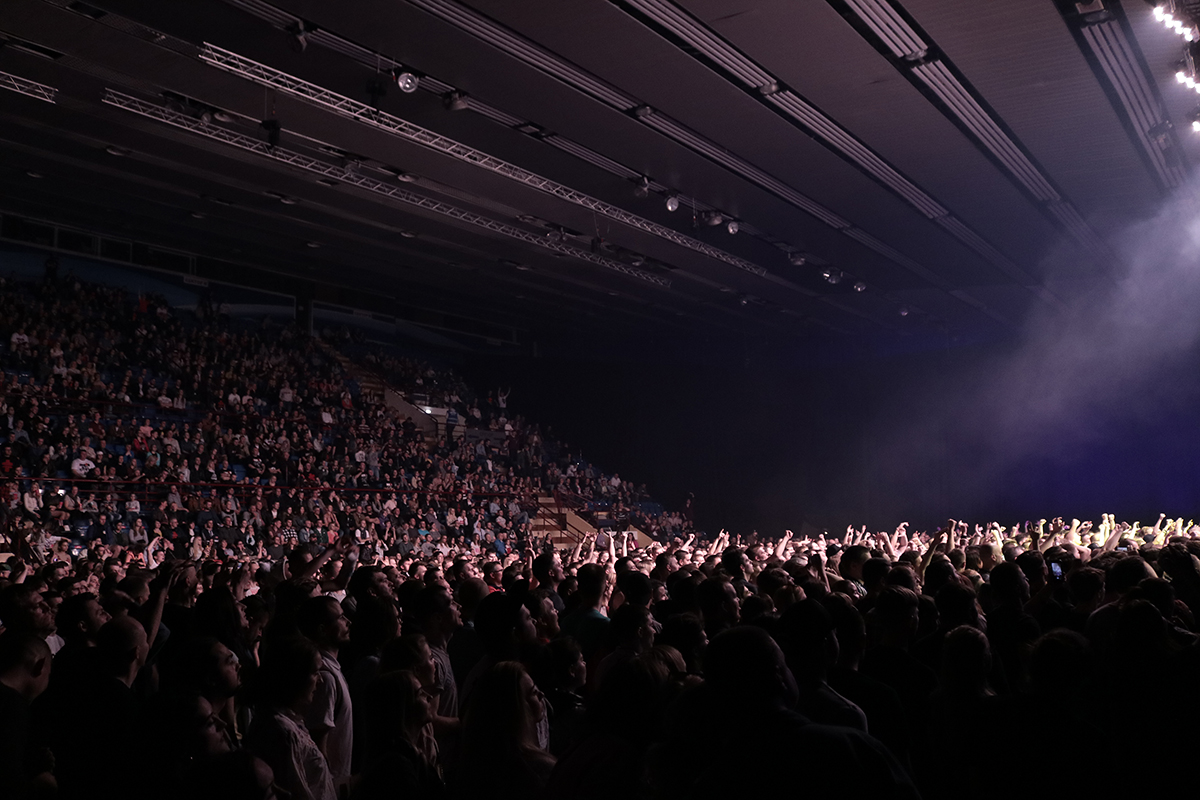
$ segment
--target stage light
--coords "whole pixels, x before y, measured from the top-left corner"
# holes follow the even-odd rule
[[[831,285],[835,285],[839,284],[842,278],[842,273],[837,270],[833,270],[830,274],[827,279]]]
[[[1155,6],[1153,9],[1153,14],[1156,20],[1161,21],[1164,19],[1165,14],[1164,9],[1160,6]]]
[[[857,281],[853,287],[856,292],[861,292],[865,291],[867,287],[865,283],[861,281]]]
[[[737,233],[739,229],[739,223],[735,220],[731,220],[727,225],[727,229],[728,233],[732,235]]]
[[[1188,77],[1183,70],[1180,70],[1175,73],[1175,77],[1178,83],[1185,83]]]
[[[648,197],[650,190],[650,180],[643,175],[633,193],[635,197],[640,198]]]
[[[906,306],[900,308],[898,312],[900,316],[905,317],[909,315],[909,310]]]
[[[27,176],[34,179],[39,179],[43,178],[43,174],[31,170],[26,172]]]
[[[276,119],[269,119],[261,121],[261,127],[267,131],[267,142],[269,147],[273,148],[279,145],[282,129],[280,122]]]
[[[312,241],[306,243],[307,247],[315,249],[320,248],[321,244],[318,242]]]
[[[415,92],[418,87],[419,79],[416,75],[400,68],[393,70],[393,79],[401,91],[405,93],[410,93]]]
[[[447,109],[453,111],[460,111],[465,110],[469,107],[465,93],[458,91],[453,91],[446,94],[443,98],[444,104]]]
[[[206,218],[206,215],[201,212],[194,211],[189,215],[195,219],[202,220]]]
[[[788,253],[788,260],[791,265],[796,266],[802,266],[806,263],[806,259],[801,253]]]
[[[674,195],[670,195],[666,200],[665,204],[668,211],[671,212],[678,210],[680,203],[679,198]]]
[[[724,221],[724,217],[720,212],[712,211],[704,215],[703,220],[708,226],[716,226],[722,224]]]

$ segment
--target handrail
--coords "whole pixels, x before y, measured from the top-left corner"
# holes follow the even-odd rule
[[[132,481],[120,478],[108,479],[86,478],[35,478],[24,476],[10,479],[14,483],[35,483],[39,485],[72,484],[135,488],[112,488],[105,491],[147,495],[149,489],[162,494],[171,489],[190,489],[194,487],[202,489],[236,489],[235,496],[244,497],[256,496],[258,488],[264,490],[264,498],[278,489],[286,491],[294,488],[298,492],[316,495],[327,495],[332,492],[341,495],[395,494],[402,496],[468,496],[472,498],[525,498],[524,494],[513,491],[503,492],[459,492],[443,490],[391,488],[343,488],[301,485],[226,483],[222,482]]]

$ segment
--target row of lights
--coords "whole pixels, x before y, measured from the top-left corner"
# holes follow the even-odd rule
[[[736,234],[740,228],[739,221],[713,209],[701,215],[700,220],[706,225],[715,227],[724,224],[729,234]],[[651,191],[651,183],[648,177],[642,176],[634,190],[634,197],[647,198]],[[833,286],[843,281],[844,273],[834,268],[825,268],[822,272],[822,277]],[[680,207],[681,203],[679,195],[671,194],[666,197],[665,206],[668,212],[676,212]],[[802,266],[808,261],[801,252],[787,251],[788,262],[794,266]],[[863,292],[867,288],[865,282],[857,281],[852,285],[855,292]]]
[[[1196,41],[1200,36],[1195,25],[1190,20],[1186,22],[1176,16],[1173,2],[1172,4],[1156,5],[1153,9],[1153,14],[1156,20],[1164,24],[1166,28],[1181,36],[1188,42]]]

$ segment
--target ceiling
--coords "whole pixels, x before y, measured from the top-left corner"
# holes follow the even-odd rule
[[[363,0],[345,4],[300,0],[5,0],[0,18],[0,211],[180,250],[228,264],[268,271],[284,286],[418,319],[444,328],[486,330],[520,342],[621,341],[624,347],[837,344],[937,336],[970,341],[1006,336],[1034,309],[1064,307],[1087,286],[1112,279],[1120,268],[1110,248],[1112,232],[1153,212],[1200,156],[1190,126],[1197,97],[1173,77],[1185,46],[1140,0],[1076,3],[1034,0],[979,4],[932,0],[469,0]],[[402,92],[395,75],[416,76],[417,90]]]

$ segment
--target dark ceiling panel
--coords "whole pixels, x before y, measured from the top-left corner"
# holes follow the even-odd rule
[[[904,5],[997,111],[1079,207],[1085,217],[1096,216],[1100,224],[1130,214],[1144,213],[1158,202],[1160,194],[1052,2],[1019,2],[972,4],[946,3],[934,0],[905,0]]]

